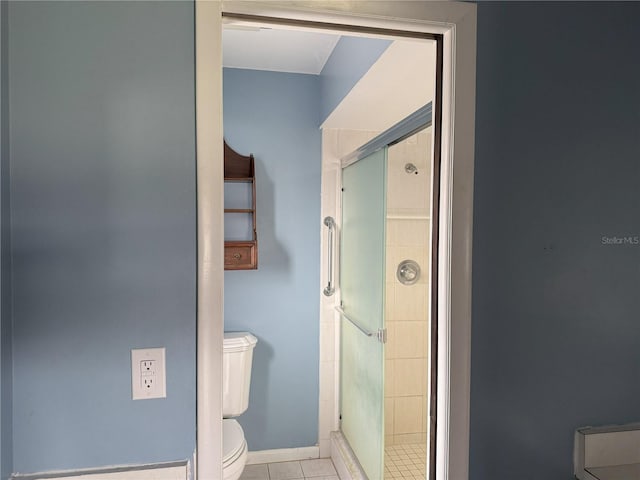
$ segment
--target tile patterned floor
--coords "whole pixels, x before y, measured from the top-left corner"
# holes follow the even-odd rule
[[[385,449],[385,465],[384,480],[394,480],[398,479],[407,480],[425,480],[426,444],[406,444],[400,445],[387,446]]]
[[[332,462],[330,459],[315,459],[309,460],[252,465],[247,465],[244,470],[240,480],[340,480]]]
[[[315,459],[309,460],[252,465],[247,465],[239,480],[340,480],[331,459]],[[425,480],[426,445],[422,444],[391,445],[385,448],[385,467],[384,480]]]

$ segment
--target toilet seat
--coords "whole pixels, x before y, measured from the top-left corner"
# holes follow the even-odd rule
[[[242,452],[246,447],[246,442],[244,437],[244,433],[239,423],[234,419],[223,419],[223,466],[233,463],[242,453]]]
[[[245,466],[247,453],[247,446],[243,431],[239,423],[233,419],[223,419],[223,474],[224,480],[235,480],[239,478]]]

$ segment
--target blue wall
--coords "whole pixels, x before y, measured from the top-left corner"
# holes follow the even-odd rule
[[[325,120],[347,95],[362,77],[380,57],[385,50],[391,45],[392,41],[381,39],[342,36],[336,45],[320,74],[320,94],[321,98],[320,115],[321,123]]]
[[[636,61],[640,39],[640,4],[628,3],[480,3],[478,7],[478,29],[475,208],[474,232],[471,424],[471,479],[565,480],[572,477],[572,437],[575,427],[640,420],[640,267],[640,245],[602,245],[602,237],[640,235],[640,64]]]
[[[1,268],[0,281],[0,297],[1,301],[0,312],[0,479],[6,480],[13,471],[12,414],[12,385],[13,363],[12,358],[11,279],[10,230],[10,173],[8,73],[8,3],[4,1],[0,3],[0,264]]]
[[[252,331],[259,339],[254,356],[249,410],[239,419],[244,429],[250,450],[257,450],[316,445],[318,437],[319,279],[321,139],[319,124],[319,80],[317,76],[234,69],[224,69],[224,120],[225,138],[231,147],[244,154],[253,153],[256,159],[259,268],[254,271],[225,271],[225,331]]]
[[[13,282],[13,428],[13,471],[25,472],[188,459],[195,448],[195,332],[196,298],[193,3],[185,2],[14,2],[9,5],[10,100],[11,104],[11,194]],[[131,401],[130,349],[158,346],[167,347],[167,399]]]
[[[190,456],[195,442],[195,214],[193,98],[193,5],[189,3],[20,3],[10,4],[12,212],[7,212],[6,63],[2,69],[1,167],[2,261],[6,267],[8,242],[13,239],[14,284],[14,380],[11,392],[7,273],[2,269],[1,471],[11,471],[11,396],[13,392],[14,471],[29,471],[178,459]],[[637,62],[639,4],[479,3],[471,422],[471,479],[565,479],[571,476],[572,432],[579,425],[638,420],[640,395],[638,246],[602,246],[602,236],[639,234],[640,68]],[[235,70],[225,72],[225,125],[228,142],[242,152],[254,152],[258,162],[260,270],[226,273],[226,328],[253,331],[258,337],[250,409],[241,419],[252,450],[316,444],[317,438],[317,377],[320,136],[316,126],[331,108],[319,105],[322,78]],[[136,347],[166,345],[168,358],[168,399],[139,402],[130,401],[129,350]],[[8,213],[13,215],[13,238],[7,236]],[[2,23],[1,47],[6,54],[6,24]]]

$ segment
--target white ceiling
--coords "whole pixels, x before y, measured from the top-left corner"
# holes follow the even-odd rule
[[[436,42],[413,39],[396,39],[385,51],[323,123],[321,128],[358,130],[373,132],[384,131],[431,101],[434,96]],[[229,24],[223,29],[223,66],[228,67],[298,73],[319,74],[339,39],[340,35],[303,30],[287,30],[281,26],[274,28]]]
[[[223,29],[223,67],[309,74],[319,74],[327,61],[340,37],[334,34],[253,27],[227,26]]]

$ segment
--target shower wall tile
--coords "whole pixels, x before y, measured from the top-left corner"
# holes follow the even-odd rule
[[[417,134],[415,145],[407,142],[402,142],[389,148],[389,160],[387,188],[388,189],[387,206],[389,212],[421,214],[427,214],[430,203],[431,181],[430,161],[431,153],[431,133],[426,130]],[[409,174],[404,170],[407,162],[413,163],[418,169],[418,174]]]
[[[395,284],[397,281],[396,276],[396,272],[397,266],[401,260],[401,253],[397,247],[387,247],[386,253],[385,266],[385,278],[387,283]]]
[[[386,324],[387,334],[387,341],[385,345],[385,358],[389,359],[393,359],[397,358],[399,353],[398,344],[398,337],[396,331],[396,322],[390,322]]]
[[[335,400],[336,390],[335,380],[336,378],[336,363],[334,359],[326,361],[320,361],[319,368],[320,389],[319,394],[318,428],[319,435],[320,455],[330,455],[330,433],[338,428],[337,417],[337,405]],[[325,324],[321,322],[321,331]],[[330,339],[334,342],[336,340]]]
[[[394,331],[394,358],[411,359],[425,359],[426,339],[425,335],[426,327],[425,322],[419,321],[398,321],[393,323]]]
[[[420,260],[416,257],[421,254],[418,246],[397,246],[392,248],[397,252],[396,255],[400,260],[410,259],[409,258],[417,261]]]
[[[386,283],[385,304],[385,322],[391,322],[395,320],[395,284],[391,282]]]
[[[387,218],[386,227],[386,237],[387,255],[390,247],[394,247],[399,245],[399,233],[398,229],[400,221],[395,219],[391,219]]]
[[[395,398],[402,396],[420,396],[424,394],[424,380],[425,372],[424,359],[397,359],[395,363],[394,394]]]
[[[413,219],[411,220],[390,220],[393,224],[393,234],[395,242],[391,245],[398,246],[422,246],[427,245],[429,224],[428,219]]]
[[[394,434],[419,433],[422,425],[422,398],[419,396],[414,396],[410,397],[398,397],[394,399]]]
[[[428,395],[429,390],[428,375],[428,359],[424,358],[422,364],[424,369],[423,374],[421,380],[422,395],[426,398]]]
[[[333,401],[335,393],[335,383],[336,379],[335,370],[335,361],[320,361],[320,369],[319,373],[320,383],[323,387],[320,392],[319,401]]]
[[[425,216],[420,218],[396,218],[390,217],[387,221],[387,246],[393,247],[412,246],[423,246],[427,244],[430,223],[428,218]]]
[[[407,434],[400,434],[394,435],[394,444],[397,445],[411,444],[422,443],[426,443],[426,435],[422,433],[411,433]]]
[[[389,433],[394,431],[393,425],[394,425],[394,398],[385,398],[384,402],[385,416],[385,420],[384,418],[385,424],[384,423],[385,430],[385,434]]]
[[[385,397],[394,397],[394,388],[395,366],[395,360],[391,359],[385,359],[385,363],[384,384]],[[386,410],[385,413],[386,416]]]
[[[426,304],[426,293],[424,284],[415,284],[413,285],[397,285],[395,291],[395,313],[396,320],[406,320],[425,321],[427,315]]]
[[[320,322],[320,362],[329,361],[333,362],[335,359],[335,322],[331,321],[332,322]]]
[[[319,426],[319,431],[323,432],[327,431],[329,432],[334,431],[338,429],[334,407],[335,402],[333,401],[321,400],[319,406],[319,420],[318,418]],[[320,440],[330,440],[327,438],[323,438]]]
[[[429,256],[427,251],[423,251],[418,255],[416,255],[417,261],[419,265],[421,270],[421,274],[417,282],[417,285],[424,289],[422,295],[424,300],[428,299],[428,287],[431,283],[430,272],[431,264]],[[427,305],[428,301],[423,304]]]
[[[426,330],[425,329],[426,335],[427,346],[429,345],[428,341],[430,336],[430,323],[432,303],[431,300],[431,283],[423,285],[424,291],[424,306],[426,314],[425,324]]]
[[[407,174],[404,170],[404,162],[402,165],[392,169],[391,166],[388,172],[388,190],[391,194],[387,198],[387,202],[388,210],[395,213],[406,213],[411,212],[417,214],[423,214],[427,212],[430,201],[428,194],[428,179],[421,174],[413,176]]]
[[[422,357],[425,361],[425,368],[427,372],[426,378],[428,377],[428,364],[427,360],[429,359],[430,355],[429,332],[429,325],[427,321],[423,322],[420,322],[421,338],[421,345]]]
[[[430,174],[430,132],[423,132],[389,149],[388,191],[387,202],[386,274],[385,321],[388,339],[385,348],[385,439],[387,445],[424,442],[428,417],[427,405],[429,320],[430,248]],[[401,285],[396,277],[396,270],[399,263],[407,258],[417,261],[421,269],[420,279],[414,286]],[[403,168],[408,161],[418,167],[419,175],[408,175]]]
[[[428,431],[429,410],[428,409],[428,397],[429,396],[425,395],[422,400],[422,433],[427,433]]]

